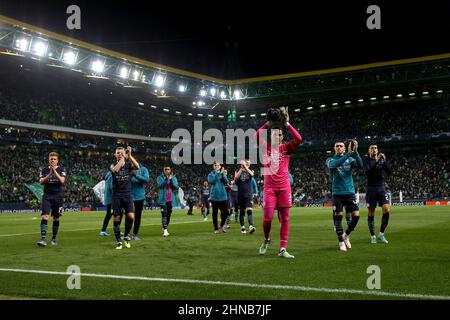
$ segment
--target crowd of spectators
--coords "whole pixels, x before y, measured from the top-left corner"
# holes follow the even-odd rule
[[[445,148],[421,147],[410,149],[384,151],[394,173],[386,179],[387,188],[397,199],[401,190],[405,199],[448,199],[450,186],[450,150]],[[35,196],[24,186],[38,181],[40,171],[48,162],[48,153],[56,148],[45,146],[36,146],[1,143],[0,148],[3,160],[0,164],[0,202],[23,202],[30,203]],[[95,150],[86,150],[67,148],[59,148],[60,162],[66,167],[68,176],[67,182],[64,187],[65,191],[65,204],[70,205],[84,204],[98,202],[92,190],[92,186],[102,180],[108,168],[115,160],[112,153]],[[308,152],[299,154],[291,160],[290,170],[294,179],[293,192],[294,198],[304,201],[329,201],[331,197],[331,183],[328,171],[325,165],[325,160],[332,154],[324,152]],[[181,187],[186,194],[194,188],[199,190],[208,173],[212,170],[212,166],[206,165],[173,165],[169,157],[158,155],[135,154],[140,162],[150,170],[151,183],[146,185],[146,196],[149,203],[156,203],[157,193],[155,183],[157,176],[161,174],[164,165],[171,165]],[[365,178],[363,170],[355,170],[354,175],[355,186],[359,192],[364,193]],[[263,178],[260,173],[259,165],[253,165],[259,187],[262,188]],[[226,165],[230,176],[238,169],[237,165]]]
[[[34,83],[28,86],[26,82],[32,80],[24,79],[9,79],[4,84],[0,79],[0,119],[12,120],[110,132],[134,134],[157,137],[170,137],[174,129],[183,128],[193,132],[194,120],[203,120],[203,130],[210,128],[216,128],[222,131],[229,127],[242,128],[258,128],[264,121],[263,117],[249,118],[237,118],[234,124],[227,123],[225,118],[208,118],[205,111],[203,117],[196,117],[196,110],[190,110],[195,116],[187,116],[185,111],[182,115],[174,114],[173,110],[165,112],[160,109],[152,109],[149,105],[139,106],[136,101],[132,103],[121,95],[109,94],[97,89],[84,88],[81,92],[79,87],[61,86],[54,83],[42,84],[48,87],[43,90],[42,85]],[[365,105],[338,107],[298,113],[291,109],[291,121],[307,141],[328,140],[369,136],[376,137],[398,135],[411,135],[450,132],[450,102],[444,94],[437,98],[399,99],[379,102]]]

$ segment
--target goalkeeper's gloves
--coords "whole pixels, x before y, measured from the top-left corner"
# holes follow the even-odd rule
[[[283,116],[283,122],[287,124],[289,121],[288,107],[281,107],[280,110]]]

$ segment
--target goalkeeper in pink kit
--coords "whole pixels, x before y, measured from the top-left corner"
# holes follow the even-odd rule
[[[269,120],[257,131],[256,136],[259,146],[265,146],[267,150],[263,156],[264,176],[263,207],[264,218],[263,219],[264,242],[260,247],[259,252],[262,256],[266,253],[270,240],[270,231],[275,209],[278,209],[278,217],[280,224],[280,247],[278,255],[285,258],[295,258],[286,251],[287,247],[289,235],[289,212],[292,205],[290,180],[289,173],[289,163],[292,154],[302,141],[302,137],[294,127],[289,122],[289,117],[287,108],[283,108],[277,109],[269,109],[267,115]],[[282,143],[283,137],[283,132],[281,126],[276,123],[280,123],[288,129],[293,139],[286,143]],[[261,138],[263,131],[270,129],[270,143]]]

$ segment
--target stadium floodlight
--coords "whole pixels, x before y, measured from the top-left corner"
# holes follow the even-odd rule
[[[378,99],[375,97],[371,97],[370,99],[371,101],[375,101]]]
[[[196,114],[198,115],[196,116],[203,117],[203,114],[199,113],[200,114]]]
[[[321,104],[320,107],[321,108],[325,108],[327,106],[325,104]]]
[[[64,50],[63,55],[62,61],[67,64],[69,65],[73,65],[76,63],[78,52],[73,50],[67,49],[68,50]]]
[[[422,92],[423,95],[428,95],[430,93],[427,91]]]
[[[197,104],[194,100],[192,104],[195,105]]]
[[[239,100],[241,98],[241,94],[240,90],[235,90],[233,94],[234,98],[237,100]]]
[[[105,60],[97,59],[92,62],[91,67],[92,70],[97,73],[102,73],[104,69],[105,64]]]
[[[144,106],[144,103],[142,102],[138,102],[138,105],[143,106]]]
[[[351,101],[347,100],[346,102],[345,100],[345,104],[351,104]]]
[[[313,108],[314,107],[311,106],[307,107],[307,110],[312,110]]]
[[[240,115],[240,118],[246,118],[246,116],[244,115]]]
[[[332,106],[337,106],[338,104],[339,103],[336,102],[332,103]]]
[[[139,70],[134,70],[132,74],[133,76],[133,80],[137,81],[139,78],[141,74],[141,71]]]
[[[208,118],[213,118],[214,116],[215,115],[209,114],[208,113]]]
[[[161,94],[164,95],[165,94],[165,90],[161,90]]]
[[[443,93],[443,90],[438,90],[435,92],[439,94]]]
[[[215,88],[211,88],[210,90],[210,94],[211,96],[215,96],[216,94],[216,89]]]
[[[185,92],[186,90],[186,86],[184,85],[179,85],[179,92]]]
[[[382,97],[384,98],[382,99],[389,99],[391,97],[387,95],[386,95]]]
[[[163,87],[165,82],[165,79],[163,75],[160,74],[155,77],[154,84],[158,87]]]
[[[48,48],[48,43],[47,41],[35,38],[33,38],[33,42],[31,50],[31,54],[32,53],[40,57],[45,56],[46,53]]]
[[[401,98],[404,96],[401,94],[397,94],[396,96],[397,98]]]
[[[175,113],[179,115],[180,114],[182,113],[179,111],[175,111]]]
[[[226,94],[225,91],[221,91],[220,96],[221,99],[225,99],[226,98]]]
[[[222,115],[217,116],[220,118],[224,118],[224,116]]]
[[[186,114],[189,116],[190,116],[194,115],[191,113]]]
[[[15,41],[15,48],[21,51],[28,51],[29,47],[29,40],[26,38],[20,38]]]
[[[360,103],[365,101],[363,100],[365,99],[358,99],[358,103],[359,101]]]
[[[163,108],[163,111],[168,112],[169,112],[169,109]]]
[[[409,93],[409,96],[415,96],[415,94],[416,93],[413,92]]]
[[[294,112],[300,112],[300,109],[295,109]]]
[[[250,114],[251,119],[252,118],[256,117],[256,114]]]
[[[266,116],[268,114],[264,113],[259,114],[262,116]]]
[[[206,90],[202,89],[201,91],[200,89],[200,96],[204,97],[205,95],[206,97]]]
[[[199,106],[204,106],[205,104],[206,103],[202,101],[198,101],[197,104]]]
[[[120,69],[120,77],[123,78],[127,78],[129,73],[129,68],[125,67],[127,66],[122,66]]]
[[[157,107],[153,105],[151,105],[151,108],[156,109]]]

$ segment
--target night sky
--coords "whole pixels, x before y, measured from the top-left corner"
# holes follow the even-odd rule
[[[159,1],[126,1],[119,3],[112,1],[40,1],[0,0],[0,14],[114,50],[173,67],[227,79],[234,79],[297,72],[450,52],[450,1],[439,2],[427,1],[422,4],[410,1],[389,1],[392,3],[360,1],[353,3],[349,1],[316,1],[306,4],[302,1],[271,1],[272,6],[263,2],[233,1],[210,2],[190,1],[179,2]],[[71,31],[66,28],[66,7],[72,4],[79,5],[82,13],[81,30]],[[381,7],[381,30],[367,30],[366,25],[366,7],[374,3]]]

